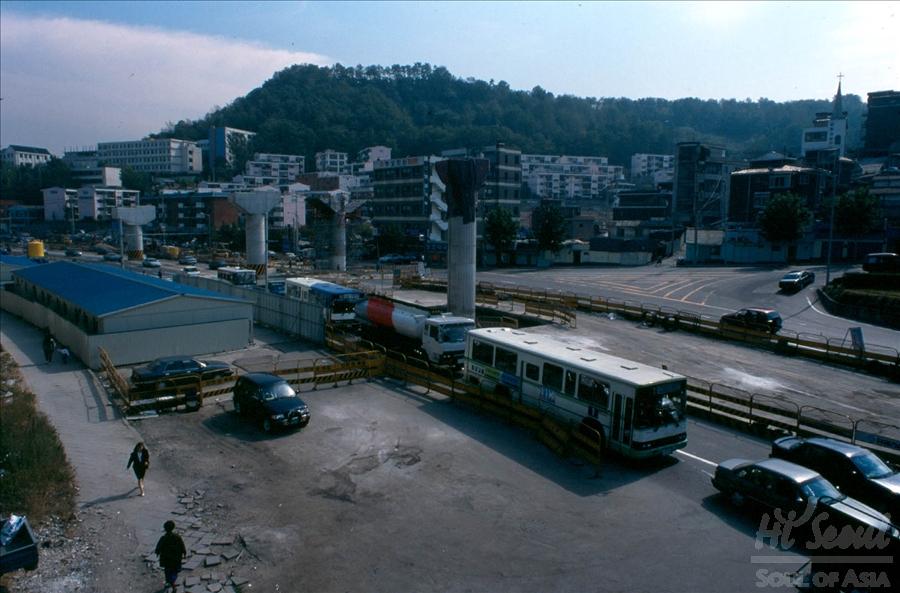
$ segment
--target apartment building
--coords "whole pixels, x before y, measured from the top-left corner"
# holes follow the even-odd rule
[[[730,176],[732,165],[726,161],[726,152],[724,147],[695,142],[682,142],[677,144],[674,177],[674,219],[677,224],[684,225],[703,226],[723,223],[727,218],[728,199],[730,190]]]
[[[198,174],[202,172],[202,152],[195,142],[168,138],[148,139],[134,141],[110,142],[98,143],[97,154],[99,163],[106,166],[129,167],[137,171],[154,174]]]
[[[120,207],[133,207],[139,205],[140,192],[136,190],[130,190],[116,187],[86,186],[78,189],[78,215],[80,219],[100,221],[113,219],[113,209]]]
[[[315,153],[316,172],[325,173],[325,172],[339,174],[348,172],[348,154],[344,152],[340,152],[329,149],[327,150]]]
[[[631,158],[631,162],[630,177],[632,181],[644,178],[654,178],[658,172],[672,172],[674,169],[674,155],[668,155],[641,153],[636,153]]]
[[[609,165],[607,157],[592,156],[541,155],[521,154],[522,179],[532,193],[543,199],[573,200],[591,200],[600,198],[607,187],[624,177],[624,167],[615,165]]]
[[[52,156],[48,150],[44,148],[16,145],[10,145],[0,151],[0,160],[5,163],[15,167],[24,166],[33,167],[49,162]]]
[[[242,177],[245,183],[252,186],[263,185],[283,185],[293,183],[305,172],[305,157],[300,155],[291,155],[264,153],[255,153],[252,160],[247,162],[245,166],[245,173]],[[258,183],[256,182],[263,179],[270,180],[274,179],[274,182]]]
[[[220,126],[212,126],[209,131],[208,142],[202,147],[208,150],[208,165],[210,170],[213,170],[217,161],[221,161],[227,166],[233,166],[235,159],[235,146],[240,143],[249,144],[257,133],[249,131],[230,127]]]
[[[44,221],[71,221],[80,219],[78,203],[78,190],[59,187],[42,188],[43,204],[43,215]]]
[[[900,91],[889,90],[868,93],[867,104],[867,110],[864,129],[864,154],[868,156],[885,156],[892,152],[900,152]]]
[[[445,187],[435,168],[436,163],[445,159],[435,156],[416,156],[375,162],[373,173],[373,192],[369,207],[373,224],[380,229],[392,224],[401,228],[408,237],[424,237],[427,241],[447,242],[447,204],[444,198]]]

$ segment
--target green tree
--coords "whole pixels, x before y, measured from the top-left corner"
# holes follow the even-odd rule
[[[773,243],[793,243],[800,238],[804,225],[811,219],[811,213],[805,204],[805,200],[801,197],[790,193],[786,193],[773,196],[768,200],[757,221],[762,235],[767,240]]]
[[[518,229],[518,221],[513,217],[512,212],[504,208],[495,208],[490,210],[485,218],[484,238],[486,242],[494,247],[498,265],[502,262],[502,254],[510,249],[513,245],[515,241]]]
[[[154,193],[154,188],[152,176],[149,173],[137,171],[131,167],[126,167],[121,168],[121,176],[122,186],[127,189],[140,191],[142,196]]]
[[[557,253],[566,237],[566,227],[565,220],[559,207],[545,202],[535,208],[532,214],[532,228],[534,236],[538,243],[540,249]]]
[[[377,247],[379,255],[404,251],[407,243],[405,234],[403,232],[402,228],[394,224],[389,224],[380,228],[377,238]]]
[[[877,198],[869,193],[868,188],[860,188],[851,193],[847,193],[839,197],[835,205],[834,217],[835,231],[839,236],[846,237],[862,236],[879,230],[879,211]]]

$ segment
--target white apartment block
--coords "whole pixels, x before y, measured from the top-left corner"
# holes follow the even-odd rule
[[[98,160],[101,164],[122,167],[130,167],[137,171],[156,174],[198,174],[202,172],[202,152],[195,142],[168,138],[146,139],[135,141],[109,142],[99,143],[97,150]]]
[[[136,190],[130,190],[119,187],[109,187],[87,186],[78,190],[78,214],[81,219],[108,220],[112,218],[113,208],[122,207],[133,207],[138,205],[140,192]]]
[[[51,187],[42,190],[43,199],[44,221],[59,221],[70,220],[79,218],[78,205],[78,190],[59,187]]]
[[[657,172],[665,171],[674,172],[674,155],[668,155],[641,153],[636,153],[631,158],[631,168],[630,172],[632,180],[647,177],[655,177]]]
[[[379,145],[375,146],[367,147],[358,152],[355,162],[360,163],[391,160],[392,149],[386,146]]]
[[[213,168],[216,160],[223,160],[227,166],[233,165],[234,157],[233,147],[236,142],[242,142],[247,143],[251,142],[256,133],[249,131],[235,128],[219,126],[212,126],[209,131],[208,141],[204,143],[204,147],[209,150],[210,168]]]
[[[300,155],[289,155],[265,153],[256,153],[251,161],[246,162],[244,178],[250,177],[255,178],[271,178],[276,180],[274,184],[279,185],[293,183],[297,177],[305,172],[305,157]]]
[[[317,172],[345,173],[348,165],[348,154],[329,149],[315,154],[316,168]]]
[[[15,145],[10,145],[0,151],[0,160],[15,167],[24,166],[33,167],[50,162],[52,156],[48,150],[43,148]]]
[[[597,198],[611,184],[623,178],[625,169],[621,166],[609,166],[607,157],[592,156],[538,155],[521,154],[522,179],[533,193],[543,198],[581,200]]]

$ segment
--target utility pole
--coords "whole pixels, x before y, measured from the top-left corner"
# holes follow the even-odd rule
[[[834,154],[832,176],[832,196],[830,208],[830,217],[829,232],[828,247],[826,263],[826,287],[830,282],[831,264],[833,247],[834,227],[836,192],[837,184],[839,179],[838,172],[839,158],[837,149],[835,149]]]

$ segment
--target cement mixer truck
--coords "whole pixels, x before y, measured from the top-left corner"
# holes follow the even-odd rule
[[[464,354],[466,337],[467,332],[475,327],[475,323],[472,319],[445,314],[439,315],[430,315],[426,312],[379,297],[371,297],[355,305],[355,312],[358,320],[362,325],[363,335],[390,348],[400,348],[413,351],[416,355],[423,356],[433,363],[459,365]]]

